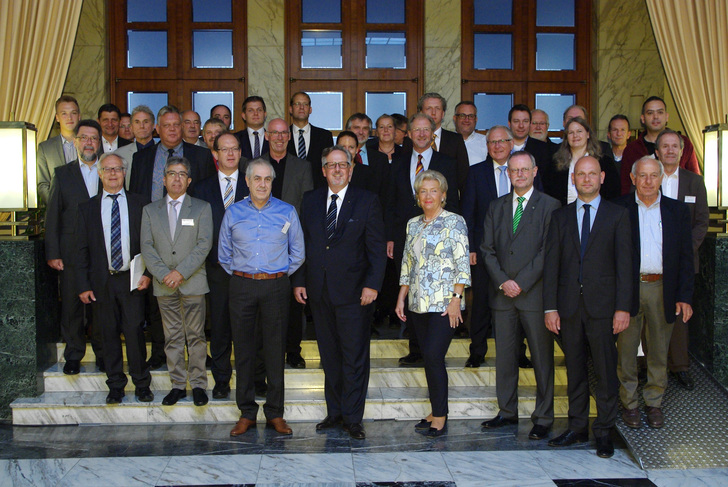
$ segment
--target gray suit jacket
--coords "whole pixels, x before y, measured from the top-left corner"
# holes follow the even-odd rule
[[[128,190],[130,182],[132,166],[133,159],[133,155],[137,152],[137,145],[135,141],[134,143],[126,145],[117,149],[114,153],[120,157],[126,162],[126,166],[125,187]]]
[[[51,182],[54,174],[55,168],[66,164],[63,146],[62,136],[58,135],[47,140],[39,144],[37,156],[37,186],[39,195],[43,202],[47,205],[49,200]]]
[[[513,205],[514,191],[490,203],[485,219],[484,236],[481,252],[490,277],[490,304],[492,309],[503,310],[514,308],[526,311],[543,311],[543,291],[542,282],[546,239],[552,212],[561,206],[559,201],[541,192],[534,190],[524,209],[521,219],[515,233],[513,231]],[[508,298],[499,288],[500,284],[512,279],[521,287],[522,291],[516,298]]]
[[[304,193],[314,188],[310,162],[301,159],[288,152],[286,157],[286,161],[281,200],[295,207],[297,214],[300,214],[301,203]],[[276,163],[271,161],[269,152],[261,156],[272,164],[275,169]],[[241,167],[242,173],[246,170]]]
[[[692,243],[695,273],[699,273],[699,248],[705,237],[708,229],[710,216],[707,200],[707,193],[704,182],[703,177],[685,169],[679,169],[679,179],[677,200],[686,203],[689,208],[691,218],[692,234]]]
[[[154,296],[168,296],[177,292],[166,286],[162,281],[165,276],[174,269],[180,272],[185,279],[179,290],[182,295],[201,295],[209,292],[204,263],[212,244],[212,215],[209,203],[192,197],[187,194],[182,203],[174,237],[170,235],[166,197],[145,206],[143,211],[141,233],[141,251],[147,268],[153,277]]]

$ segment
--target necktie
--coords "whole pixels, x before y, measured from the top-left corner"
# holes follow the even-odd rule
[[[582,283],[583,260],[587,246],[590,233],[590,204],[583,204],[584,212],[582,223],[580,249],[581,258],[580,263],[580,271],[579,282]]]
[[[234,197],[232,183],[232,177],[226,177],[224,178],[227,182],[227,183],[223,197],[224,204],[224,208],[227,209],[234,201]]]
[[[306,158],[306,151],[305,140],[303,135],[304,131],[303,129],[299,129],[298,146],[298,156],[301,160]]]
[[[507,165],[505,164],[499,168],[500,172],[498,185],[499,185],[498,195],[499,197],[509,193],[509,183],[508,178],[506,173]]]
[[[355,164],[363,164],[363,160],[360,153],[362,151],[358,150],[357,152],[354,160]]]
[[[329,240],[332,239],[335,232],[336,226],[336,218],[337,208],[336,201],[339,195],[335,194],[331,194],[331,200],[326,217],[326,225],[327,237]]]
[[[156,201],[160,199],[164,196],[164,169],[166,160],[161,154],[155,157],[153,172],[152,189],[152,201]],[[169,154],[167,158],[173,156],[173,150],[169,149]]]
[[[255,138],[254,145],[253,158],[257,158],[260,157],[260,143],[259,136],[257,131],[254,131],[253,134]]]
[[[167,161],[170,158],[174,157],[174,149],[168,149],[168,156]]]
[[[416,169],[415,176],[419,175],[424,169],[423,163],[422,160],[423,160],[423,156],[420,154],[418,154],[418,157]]]
[[[177,212],[177,205],[179,205],[179,201],[173,200],[169,202],[170,208],[168,212],[169,223],[170,233],[172,240],[174,240],[175,234],[178,215]]]
[[[525,199],[525,197],[517,197],[517,207],[513,219],[513,232],[515,233],[519,224],[521,218],[523,213],[523,202]]]
[[[120,194],[109,194],[108,196],[113,199],[111,211],[110,247],[111,251],[111,263],[114,270],[119,270],[123,265],[123,261],[121,235],[121,226],[119,206],[117,199]]]
[[[437,136],[436,134],[433,134],[433,137],[431,143],[431,147],[433,151],[437,152],[437,146],[436,142]]]

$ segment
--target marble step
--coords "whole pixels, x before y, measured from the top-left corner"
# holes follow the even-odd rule
[[[187,397],[173,406],[162,406],[160,402],[169,389],[154,390],[155,398],[151,403],[140,403],[132,393],[127,395],[120,405],[105,405],[106,392],[46,392],[37,398],[17,399],[11,405],[14,425],[107,424],[177,423],[205,423],[220,422],[235,423],[240,414],[234,399],[234,390],[228,400],[211,400],[206,406],[194,407],[189,389]],[[369,387],[364,420],[381,420],[388,419],[411,420],[424,417],[431,411],[427,389],[423,387]],[[449,386],[449,417],[454,419],[471,418],[487,419],[496,416],[498,409],[494,386]],[[286,389],[284,417],[289,421],[317,421],[325,418],[326,410],[323,389]],[[523,418],[529,417],[535,405],[535,386],[521,386],[519,390],[519,416]],[[565,386],[556,386],[554,404],[555,416],[560,418],[567,417],[568,405]],[[592,397],[590,410],[594,416],[596,409]],[[265,421],[261,407],[258,416],[258,421]]]
[[[43,373],[45,392],[81,391],[90,392],[95,391],[108,392],[105,373],[99,371],[94,364],[83,364],[80,374],[71,376],[63,374],[61,364],[55,364]],[[425,373],[423,367],[409,368],[399,367],[397,358],[371,359],[369,387],[426,387]],[[455,386],[494,386],[496,382],[495,375],[495,358],[486,358],[486,362],[479,368],[464,368],[465,358],[458,357],[447,360],[449,384]],[[308,360],[306,369],[297,369],[285,368],[285,381],[287,389],[324,389],[324,374],[319,360]],[[163,367],[152,372],[151,388],[155,390],[163,390],[171,387],[167,367]],[[555,385],[567,384],[566,371],[563,357],[555,357]],[[523,386],[536,384],[533,369],[520,369],[519,384]],[[208,384],[214,385],[214,380],[210,371],[207,370]],[[129,381],[125,390],[133,393],[134,385]],[[230,383],[235,385],[235,374]]]

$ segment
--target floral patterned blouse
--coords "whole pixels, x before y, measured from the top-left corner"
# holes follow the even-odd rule
[[[455,284],[471,285],[469,258],[469,250],[467,225],[460,215],[444,210],[431,222],[425,224],[423,215],[410,219],[407,225],[407,236],[403,256],[399,285],[409,285],[409,310],[418,313],[436,312],[441,313],[445,311],[451,299]],[[465,301],[461,299],[461,308],[465,310]]]

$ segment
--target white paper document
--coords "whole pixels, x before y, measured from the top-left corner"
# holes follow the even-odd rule
[[[130,264],[130,291],[134,291],[138,286],[139,281],[146,269],[145,263],[141,254],[137,254],[132,260]]]

